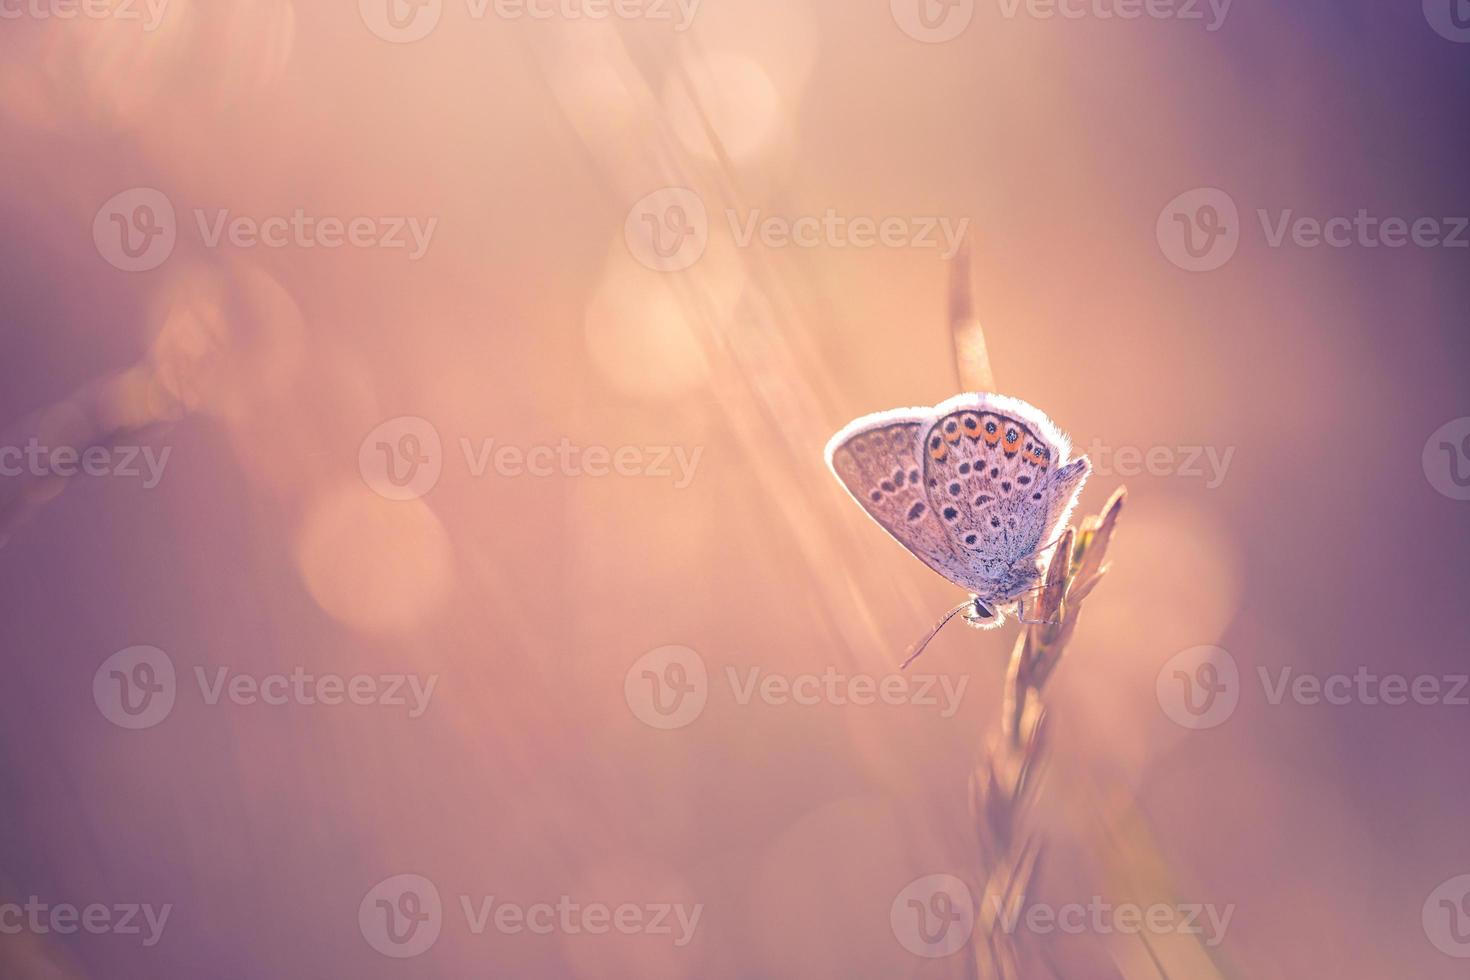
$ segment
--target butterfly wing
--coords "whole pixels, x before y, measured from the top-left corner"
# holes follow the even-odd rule
[[[920,438],[934,421],[934,409],[915,408],[893,410],[859,418],[834,435],[826,447],[826,461],[837,478],[868,514],[901,544],[937,572],[958,585],[967,588],[968,569],[933,510],[923,484],[924,469],[920,459]]]
[[[966,557],[968,566],[998,571],[1033,556],[1068,516],[1091,466],[1085,458],[1069,461],[1070,444],[1065,435],[1039,410],[1020,400],[986,393],[970,393],[955,397],[938,406],[922,437],[923,480],[931,510],[937,514],[955,552]]]

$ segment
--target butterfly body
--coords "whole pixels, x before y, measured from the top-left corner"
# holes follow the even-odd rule
[[[974,626],[999,626],[1001,609],[1015,604],[1043,581],[1045,548],[1066,522],[1091,467],[1086,457],[1070,460],[1070,441],[1041,411],[1023,401],[992,393],[965,393],[931,408],[903,408],[860,417],[842,429],[826,445],[826,459],[835,476],[873,519],[918,558],[973,597],[965,618]]]

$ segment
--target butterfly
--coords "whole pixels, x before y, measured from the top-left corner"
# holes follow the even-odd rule
[[[920,644],[919,650],[955,615],[963,611],[968,624],[981,628],[997,628],[1004,620],[1003,610],[1013,608],[1025,623],[1024,597],[1044,581],[1046,544],[1064,527],[1092,467],[1086,456],[1070,459],[1070,440],[1046,415],[1025,401],[991,393],[964,393],[931,408],[903,408],[862,416],[838,431],[826,445],[825,458],[834,475],[869,515],[915,556],[971,596],[949,612]]]

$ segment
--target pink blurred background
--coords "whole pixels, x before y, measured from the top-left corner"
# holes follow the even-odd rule
[[[885,538],[823,468],[826,437],[857,414],[940,401],[957,390],[946,320],[947,248],[911,241],[922,227],[967,227],[997,388],[1044,408],[1099,465],[1082,498],[1089,514],[1121,483],[1130,493],[1112,560],[1051,688],[1051,762],[1039,810],[1055,849],[1038,894],[1053,904],[1119,894],[1097,831],[1111,819],[1143,828],[1174,900],[1234,907],[1224,940],[1174,977],[1458,977],[1466,970],[1431,922],[1441,884],[1470,872],[1465,705],[1271,702],[1257,674],[1466,674],[1469,505],[1454,480],[1470,460],[1437,448],[1470,435],[1470,253],[1463,245],[1271,244],[1280,216],[1433,219],[1447,238],[1469,210],[1470,27],[1458,37],[1449,2],[1196,5],[1200,16],[1105,17],[1107,0],[1048,17],[1042,4],[715,0],[593,20],[573,3],[542,19],[458,3],[169,0],[155,24],[142,1],[61,20],[27,0],[0,21],[1,445],[101,446],[168,456],[161,477],[0,475],[0,901],[172,905],[162,941],[25,929],[0,936],[0,974],[22,977],[815,977],[963,975],[962,957],[913,956],[890,917],[896,894],[925,874],[970,874],[976,861],[964,780],[995,721],[1012,630],[944,632],[914,669],[966,687],[952,715],[919,704],[741,703],[730,676],[891,675],[903,649],[962,595]],[[700,906],[691,942],[655,935],[471,931],[458,900]],[[428,707],[207,703],[194,678],[230,672],[437,677]],[[380,955],[358,913],[379,883],[404,873],[431,880],[444,905],[439,939],[412,959]],[[168,717],[133,731],[114,722],[92,691],[103,661],[139,644],[163,650],[178,673]],[[1239,706],[1213,728],[1176,724],[1158,680],[1175,656],[1202,645],[1226,650],[1239,670]],[[670,645],[689,648],[708,672],[705,707],[680,728],[656,728],[636,698],[639,658]],[[402,218],[405,246],[209,243],[219,211],[261,222],[298,211],[386,234]],[[1066,976],[1150,976],[1127,936],[1059,938]],[[474,469],[489,448],[603,447],[612,463]],[[752,216],[844,220],[807,247],[740,235]],[[1194,259],[1169,230],[1228,199],[1224,240]],[[114,221],[168,231],[132,272]],[[438,477],[400,487],[377,464],[380,444]],[[854,245],[857,219],[902,230],[903,244]],[[408,218],[430,236],[415,256]]]

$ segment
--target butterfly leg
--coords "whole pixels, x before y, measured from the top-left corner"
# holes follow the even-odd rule
[[[1045,625],[1049,626],[1060,625],[1060,620],[1053,620],[1049,621],[1039,620],[1032,620],[1025,618],[1025,600],[1021,600],[1018,605],[1017,617],[1019,622],[1028,625]]]

